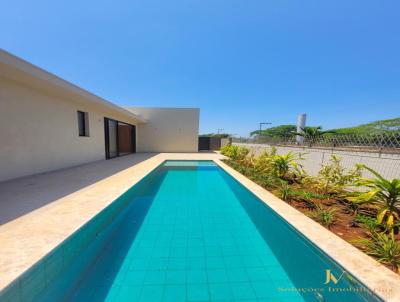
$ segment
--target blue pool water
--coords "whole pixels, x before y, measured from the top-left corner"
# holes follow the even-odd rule
[[[355,279],[343,277],[337,284],[325,285],[326,269],[330,269],[337,278],[342,273],[341,268],[293,229],[275,213],[235,180],[211,161],[189,162],[167,161],[130,190],[126,195],[123,207],[101,232],[93,232],[97,237],[61,272],[35,300],[42,301],[159,301],[285,301],[289,302],[304,301],[374,301],[378,299],[371,295]],[[332,292],[343,288],[348,289],[341,292]]]

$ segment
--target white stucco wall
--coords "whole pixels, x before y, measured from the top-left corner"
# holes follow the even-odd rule
[[[147,123],[138,125],[137,148],[137,152],[198,152],[199,117],[199,108],[151,108],[127,107],[126,109],[146,119]]]
[[[76,98],[54,91],[50,92],[39,88],[34,85],[30,86],[0,76],[0,181],[71,166],[98,160],[105,159],[104,117],[112,118],[133,124],[136,122],[126,117],[114,110]],[[89,112],[89,137],[80,137],[78,133],[77,110]]]

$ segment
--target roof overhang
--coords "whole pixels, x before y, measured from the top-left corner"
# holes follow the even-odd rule
[[[114,111],[125,117],[138,123],[147,123],[146,119],[112,103],[59,77],[26,61],[0,49],[0,77],[11,79],[11,80],[23,83],[29,86],[47,90],[48,92],[60,94],[60,93],[68,99],[72,99],[75,101],[87,102],[102,108]]]

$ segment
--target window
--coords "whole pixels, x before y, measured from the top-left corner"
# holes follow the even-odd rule
[[[89,135],[89,128],[88,117],[88,113],[86,112],[79,111],[77,112],[78,118],[78,124],[79,136],[84,136],[88,137]]]

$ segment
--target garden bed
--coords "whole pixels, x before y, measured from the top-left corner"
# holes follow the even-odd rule
[[[395,185],[389,188],[390,201],[395,201],[393,207],[388,207],[390,211],[386,211],[379,218],[379,214],[388,205],[378,200],[379,194],[369,196],[370,200],[366,199],[365,194],[371,192],[362,187],[357,189],[356,184],[369,184],[366,180],[361,178],[361,170],[370,168],[358,166],[351,170],[347,171],[340,166],[340,159],[336,157],[332,158],[330,163],[323,166],[317,177],[308,176],[300,164],[302,159],[300,154],[290,153],[283,155],[277,155],[275,149],[265,153],[258,157],[248,154],[249,150],[243,147],[233,146],[226,146],[220,152],[230,158],[223,161],[248,178],[255,182],[307,216],[313,219],[340,237],[376,259],[390,269],[396,272],[400,272],[400,240],[398,214],[400,207],[400,181],[398,186],[396,180],[386,181],[385,185]],[[371,182],[372,189],[376,191]]]

